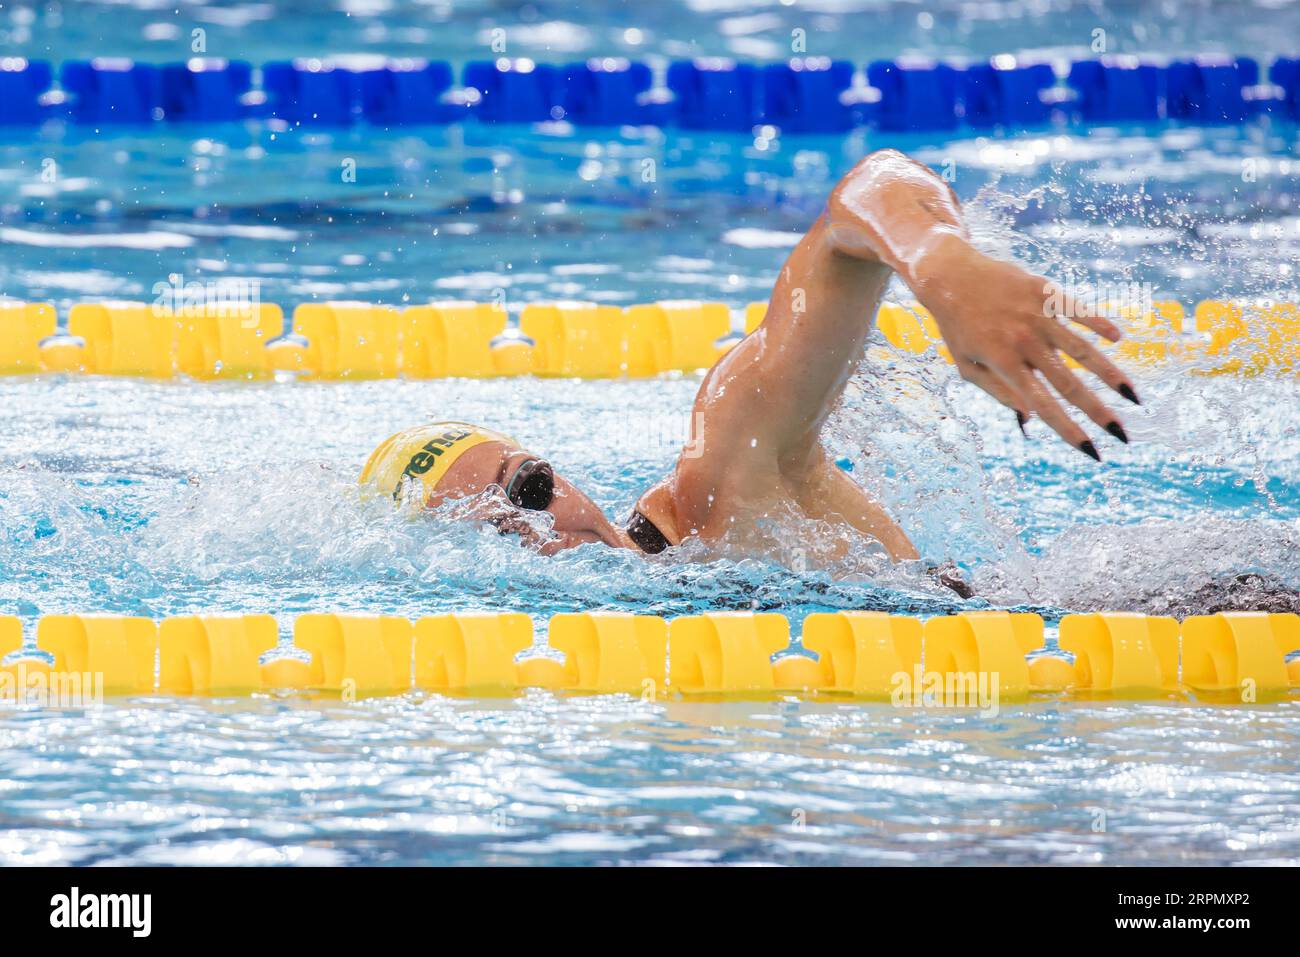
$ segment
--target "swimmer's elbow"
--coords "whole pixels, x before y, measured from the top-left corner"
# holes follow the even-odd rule
[[[930,168],[917,160],[895,149],[885,148],[869,153],[837,183],[836,193],[847,191],[854,192],[864,189],[878,192],[899,187],[921,187],[928,191],[938,189],[952,193],[944,180]]]
[[[964,232],[957,198],[949,184],[929,168],[895,149],[881,149],[866,156],[837,184],[828,201],[826,220],[828,237],[836,251],[854,258],[884,262],[892,266],[897,246],[906,245],[911,238],[936,226]]]

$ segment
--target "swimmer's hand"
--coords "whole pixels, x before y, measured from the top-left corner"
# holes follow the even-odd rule
[[[927,569],[927,574],[937,583],[946,587],[955,593],[962,599],[969,599],[975,596],[974,589],[970,583],[965,580],[956,564],[952,561],[948,560],[936,566],[932,566]]]
[[[903,277],[934,318],[961,375],[1016,412],[1022,428],[1029,415],[1036,414],[1070,444],[1097,460],[1101,457],[1083,429],[1068,416],[1047,385],[1117,439],[1128,443],[1120,419],[1063,363],[1062,354],[1071,356],[1127,400],[1139,402],[1128,378],[1094,346],[1064,325],[1062,320],[1073,321],[1114,342],[1123,334],[1114,323],[1078,303],[1053,282],[977,251],[963,236],[943,231],[908,266]]]
[[[1096,459],[1100,456],[1085,432],[1070,419],[1047,385],[1121,442],[1128,439],[1118,418],[1065,365],[1060,354],[1071,356],[1131,402],[1139,401],[1127,377],[1087,341],[1065,327],[1061,319],[1073,321],[1114,342],[1122,336],[1119,327],[1068,297],[1058,286],[1015,265],[986,256],[972,247],[955,192],[931,170],[895,150],[881,150],[867,156],[835,187],[827,207],[828,236],[843,255],[883,263],[903,279],[932,314],[961,375],[1015,411],[1021,423],[1035,413],[1072,445]]]
[[[521,543],[545,551],[547,545],[551,543],[553,537],[536,527],[508,498],[505,491],[501,486],[493,484],[467,504],[464,517],[478,519],[493,527],[502,535],[519,535]]]

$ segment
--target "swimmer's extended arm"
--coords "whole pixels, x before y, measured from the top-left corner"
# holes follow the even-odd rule
[[[1059,351],[1073,356],[1113,388],[1136,401],[1125,376],[1093,347],[1044,313],[1045,301],[1060,291],[1018,267],[981,254],[969,243],[955,195],[933,172],[897,152],[885,150],[867,156],[835,188],[826,209],[790,254],[775,283],[765,319],[756,331],[723,356],[706,377],[696,398],[691,442],[670,479],[646,497],[647,508],[655,494],[669,497],[675,534],[724,535],[742,503],[758,504],[780,489],[816,489],[826,456],[820,432],[858,363],[891,275],[897,272],[932,313],[962,375],[1022,415],[1036,413],[1072,444],[1095,455],[1093,446],[1048,391],[1042,379],[1119,439],[1124,435],[1117,418],[1063,365]],[[835,481],[821,506],[882,539],[897,557],[911,553],[910,544],[869,495],[852,482]],[[1080,323],[1113,340],[1121,333],[1109,320],[1076,312]]]
[[[1089,343],[1061,324],[1057,317],[1071,319],[1114,342],[1122,333],[1112,322],[1078,306],[1055,285],[1014,265],[982,254],[969,243],[955,195],[932,171],[896,151],[884,150],[868,156],[838,184],[829,201],[825,219],[827,238],[840,255],[886,265],[903,279],[933,316],[962,376],[1022,415],[1037,414],[1069,443],[1097,457],[1085,432],[1073,422],[1047,388],[1044,379],[1059,395],[1117,438],[1127,441],[1117,418],[1064,364],[1060,353],[1068,354],[1129,400],[1138,401],[1125,375]]]

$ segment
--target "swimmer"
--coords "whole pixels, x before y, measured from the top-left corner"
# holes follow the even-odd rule
[[[1049,281],[973,248],[954,192],[928,168],[893,150],[868,154],[834,189],[825,209],[782,266],[763,324],[719,359],[702,381],[694,403],[690,441],[669,475],[641,495],[624,527],[614,526],[589,497],[538,454],[500,433],[458,422],[422,426],[394,435],[374,451],[360,480],[400,499],[413,494],[420,507],[436,507],[452,499],[478,497],[476,515],[538,547],[544,555],[594,541],[654,554],[693,538],[711,542],[766,515],[788,511],[848,527],[877,540],[895,562],[919,558],[915,546],[874,496],[836,465],[821,443],[821,431],[860,358],[890,277],[897,273],[932,315],[961,375],[1014,412],[1021,427],[1035,415],[1081,453],[1101,460],[1088,434],[1065,413],[1063,399],[1120,442],[1128,441],[1119,417],[1066,367],[1061,355],[1070,356],[1131,403],[1139,400],[1126,375],[1065,323],[1071,321],[1115,342],[1122,335],[1114,323],[1078,305]],[[542,510],[554,517],[550,535],[540,537],[523,513]]]

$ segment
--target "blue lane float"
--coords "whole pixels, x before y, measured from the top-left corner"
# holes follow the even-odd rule
[[[184,63],[167,64],[161,68],[160,81],[161,108],[166,119],[181,122],[230,122],[242,119],[247,114],[245,99],[252,90],[253,68],[249,62],[202,59]]]
[[[1292,58],[1279,58],[1270,66],[1269,81],[1280,89],[1281,95],[1273,111],[1293,121],[1300,121],[1300,59]]]
[[[436,124],[453,122],[465,117],[466,105],[449,102],[447,98],[455,83],[454,72],[449,63],[420,60],[400,60],[360,72],[360,116],[367,122],[377,125]]]
[[[1251,59],[1239,58],[1234,60],[1188,60],[1172,62],[1166,70],[1166,114],[1169,118],[1209,124],[1245,122],[1253,113],[1253,103],[1246,99],[1247,90],[1258,85],[1258,64]]]
[[[293,124],[349,125],[355,118],[354,103],[359,93],[360,82],[355,72],[329,62],[312,61],[279,61],[267,63],[262,70],[262,88],[265,95],[264,115]]]
[[[760,115],[758,73],[756,66],[719,58],[704,58],[696,60],[675,62],[667,70],[667,88],[675,98],[674,124],[686,129],[748,131],[758,122]]]
[[[1293,122],[1300,118],[1300,59],[1279,57],[1265,70],[1252,58],[1196,57],[1158,63],[1134,57],[1107,57],[1064,64],[1022,61],[1008,55],[965,66],[903,58],[870,62],[861,70],[848,61],[806,57],[761,66],[718,57],[672,62],[661,74],[645,63],[612,56],[559,65],[507,58],[466,63],[459,76],[447,62],[365,56],[268,62],[258,69],[248,62],[198,58],[159,66],[114,58],[66,61],[56,73],[48,62],[11,57],[0,60],[0,125],[31,126],[52,118],[101,127],[164,121],[217,123],[251,119],[278,121],[288,125],[393,126],[452,123],[471,118],[492,124],[564,121],[586,126],[656,126],[698,130],[747,132],[764,124],[792,133],[839,133],[864,126],[899,132],[1032,127],[1056,123],[1151,123],[1167,120],[1197,124],[1240,124],[1262,115]]]
[[[670,119],[667,98],[655,94],[653,72],[648,65],[623,58],[594,58],[584,63],[568,65],[563,71],[560,106],[564,119],[577,125],[592,126],[643,125],[660,126],[667,125]]]
[[[70,118],[76,122],[95,125],[112,124],[143,124],[162,119],[160,70],[153,65],[136,63],[128,59],[103,58],[90,61],[67,61],[62,64],[59,75],[61,88],[68,98]]]
[[[961,94],[964,105],[964,119],[971,127],[986,128],[1001,126],[1016,127],[1041,125],[1050,121],[1053,107],[1048,93],[1056,84],[1057,78],[1050,64],[1042,63],[1018,65],[1013,58],[997,58],[988,64],[979,64],[968,67],[961,73]]]
[[[476,91],[479,97],[476,113],[478,119],[486,122],[535,123],[561,119],[561,71],[555,67],[525,59],[502,59],[494,61],[476,61],[466,64],[463,74],[463,86]]]
[[[48,112],[41,101],[53,83],[53,71],[49,63],[40,61],[29,62],[25,58],[0,58],[0,125],[36,125],[44,120]]]
[[[762,72],[762,122],[792,133],[829,133],[844,132],[863,122],[851,96],[855,70],[851,62],[826,58],[807,58],[765,66]]]
[[[1066,83],[1077,93],[1076,107],[1079,117],[1085,122],[1155,122],[1161,118],[1161,71],[1155,65],[1133,61],[1079,61],[1071,64]]]
[[[958,125],[957,100],[958,71],[949,65],[941,63],[901,61],[875,61],[867,66],[867,79],[869,84],[880,91],[880,99],[875,114],[876,125],[887,131],[941,130],[955,129]]]

